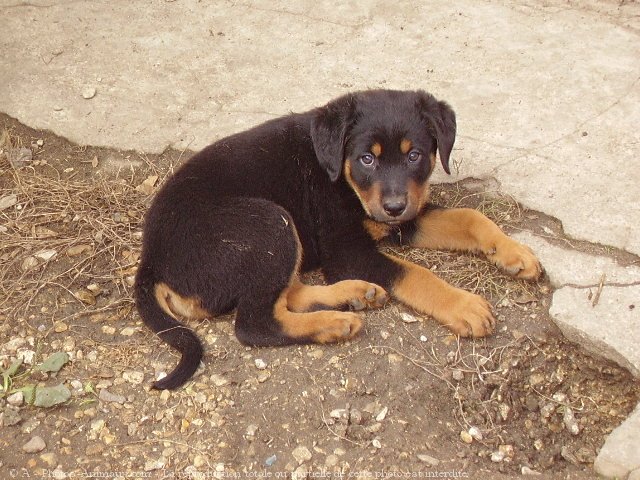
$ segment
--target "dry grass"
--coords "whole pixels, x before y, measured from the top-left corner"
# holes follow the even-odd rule
[[[148,195],[136,190],[139,180],[132,172],[126,177],[106,178],[95,174],[84,180],[74,178],[74,172],[60,171],[45,162],[15,170],[8,160],[10,150],[20,146],[20,139],[5,130],[0,137],[0,198],[16,194],[18,203],[0,211],[0,224],[3,228],[0,250],[0,311],[10,318],[38,319],[38,325],[47,324],[52,328],[56,322],[87,316],[127,315],[132,306],[131,288],[140,249],[142,218],[147,206]]]

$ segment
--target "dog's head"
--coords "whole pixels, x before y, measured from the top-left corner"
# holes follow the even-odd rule
[[[449,158],[455,139],[456,127],[455,114],[449,105],[422,91],[405,91],[371,90],[343,96],[316,110],[311,127],[311,136],[320,165],[326,170],[332,181],[338,181],[341,175],[357,195],[366,213],[374,220],[391,224],[399,223],[413,219],[427,202],[429,195],[428,179],[435,165],[437,150],[445,172],[450,173]]]

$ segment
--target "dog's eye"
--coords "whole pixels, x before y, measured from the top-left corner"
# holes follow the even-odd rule
[[[418,151],[414,150],[408,154],[408,161],[412,163],[416,163],[417,162],[422,158],[422,154]]]
[[[375,156],[369,153],[365,153],[367,154],[363,154],[360,158],[360,161],[363,165],[368,166],[372,166],[375,160]]]

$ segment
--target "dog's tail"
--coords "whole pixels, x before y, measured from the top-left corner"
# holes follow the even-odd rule
[[[153,273],[150,269],[141,266],[137,272],[135,284],[135,294],[137,308],[145,324],[163,340],[181,353],[181,358],[176,368],[165,377],[155,382],[152,388],[161,389],[174,389],[184,384],[194,373],[197,369],[203,356],[203,346],[194,332],[166,313],[157,302],[155,294],[155,283]]]

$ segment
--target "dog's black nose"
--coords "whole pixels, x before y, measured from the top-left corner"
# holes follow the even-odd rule
[[[406,200],[403,198],[394,198],[388,199],[383,203],[383,208],[386,213],[392,217],[396,217],[400,215],[405,211],[407,204]]]

